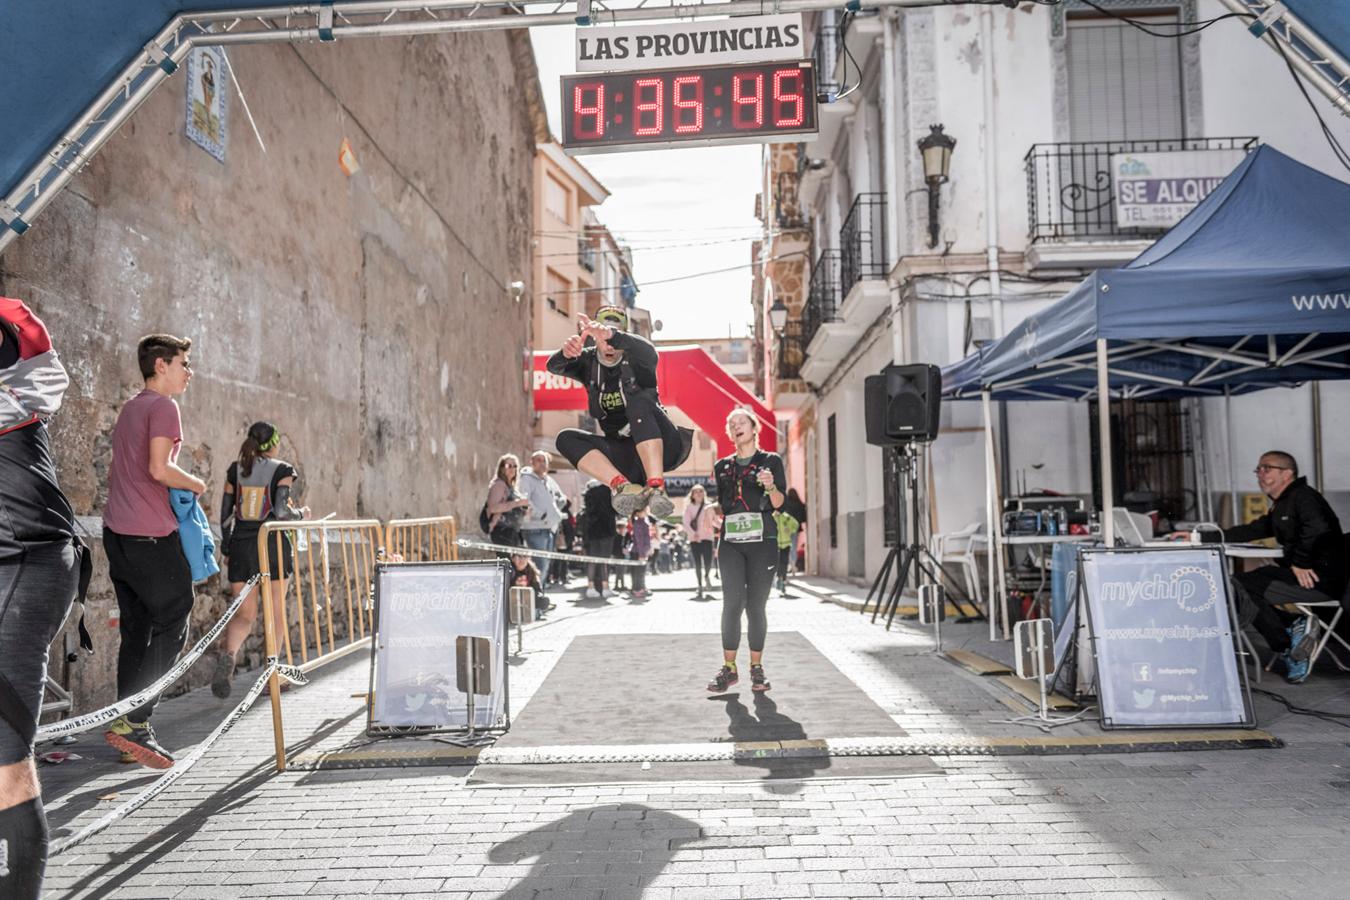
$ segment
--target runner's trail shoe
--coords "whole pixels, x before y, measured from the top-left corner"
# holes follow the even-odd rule
[[[124,716],[112,721],[104,735],[106,742],[115,749],[129,754],[142,765],[150,768],[165,769],[172,767],[175,761],[173,756],[157,742],[153,729],[149,722],[143,723],[133,723]]]
[[[750,670],[751,674],[752,687],[752,691],[757,692],[765,692],[771,689],[771,685],[765,675],[763,667],[759,665],[752,665]]]
[[[616,515],[625,518],[630,518],[647,504],[650,489],[630,482],[624,484],[613,494],[612,505]]]
[[[674,513],[674,506],[666,493],[665,488],[655,488],[652,492],[648,502],[651,514],[659,519],[663,519]]]
[[[714,693],[723,693],[738,682],[738,676],[737,671],[729,666],[724,665],[718,672],[714,679],[709,682],[707,686],[708,691]]]

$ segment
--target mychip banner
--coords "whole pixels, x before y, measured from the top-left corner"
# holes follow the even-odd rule
[[[371,698],[367,732],[398,730],[467,730],[471,710],[475,730],[504,729],[509,726],[508,709],[506,621],[507,564],[502,560],[378,565],[375,587],[375,635],[372,651]]]
[[[1237,656],[1225,570],[1226,560],[1219,547],[1148,551],[1084,550],[1081,555],[1084,595],[1090,623],[1103,727],[1250,726],[1253,721]]]

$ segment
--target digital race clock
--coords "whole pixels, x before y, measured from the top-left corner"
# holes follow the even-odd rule
[[[815,133],[817,129],[815,82],[812,61],[802,61],[616,73],[567,75],[562,77],[563,147],[569,152],[600,152],[644,145],[686,143],[708,144],[762,141],[780,136]]]

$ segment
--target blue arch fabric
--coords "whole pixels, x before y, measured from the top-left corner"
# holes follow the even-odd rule
[[[1225,351],[1246,337],[1243,352],[1259,351],[1274,361],[1297,349],[1298,354],[1350,345],[1350,186],[1264,145],[1251,154],[1200,205],[1146,251],[1122,268],[1096,271],[1052,306],[1024,320],[1003,338],[944,370],[944,389],[950,396],[967,395],[991,384],[1003,399],[1080,397],[1095,385],[1094,341],[1106,337],[1112,347],[1112,388],[1136,385],[1161,389],[1155,396],[1177,396],[1221,392],[1224,386],[1239,392],[1309,380],[1350,378],[1350,369],[1308,364],[1254,368],[1178,350],[1177,344]],[[1222,377],[1200,385],[1164,387],[1157,379],[1186,381],[1202,371]],[[1327,360],[1350,365],[1350,350],[1341,350]],[[1140,348],[1140,341],[1160,342],[1164,347]]]
[[[273,0],[44,0],[6,0],[0,4],[0,197],[7,196],[20,180],[56,142],[79,116],[157,34],[179,13],[285,5]]]

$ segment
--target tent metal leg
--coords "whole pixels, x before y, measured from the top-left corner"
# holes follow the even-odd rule
[[[1098,462],[1103,495],[1102,530],[1104,543],[1108,548],[1115,546],[1114,521],[1114,491],[1109,402],[1108,345],[1106,339],[1098,338],[1096,342],[1099,441],[1102,453]]]
[[[997,494],[994,471],[994,453],[990,391],[984,390],[980,393],[985,434],[986,518],[988,584],[987,607],[990,641],[996,640],[999,617],[1000,595],[996,580],[997,558],[1001,558],[1002,550],[1001,542],[997,540],[996,524],[997,510]],[[1006,621],[1006,610],[1003,617]]]

